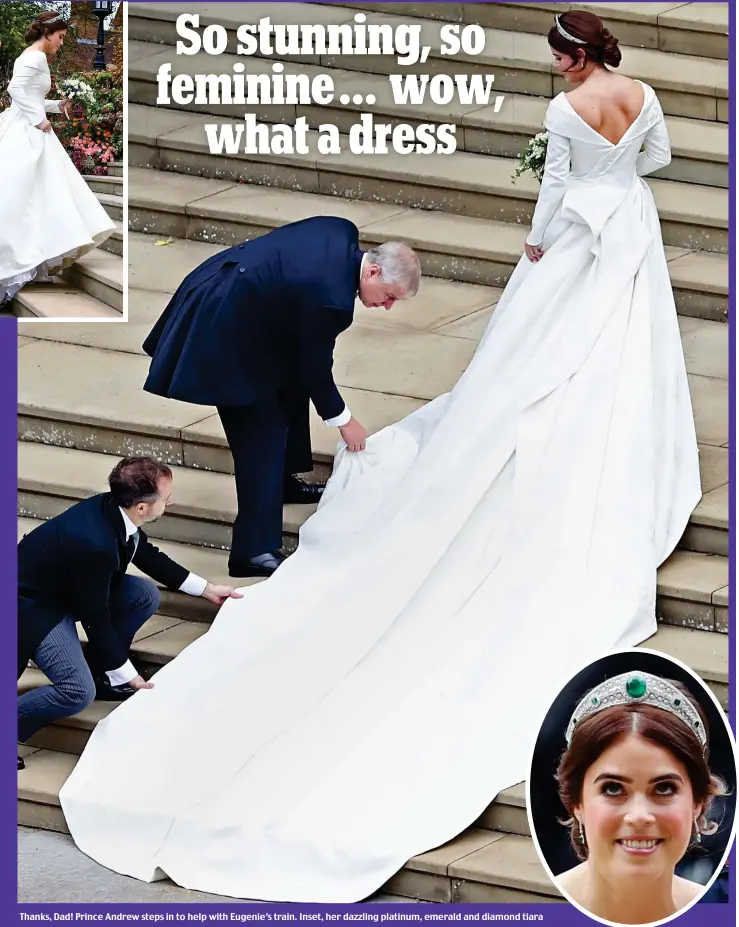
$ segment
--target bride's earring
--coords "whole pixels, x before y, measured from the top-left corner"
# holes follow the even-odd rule
[[[697,843],[701,843],[702,839],[702,836],[699,829],[697,817],[694,822],[694,835]]]
[[[584,826],[578,818],[578,838],[577,836],[578,841],[581,845],[585,845],[586,841],[584,829]]]

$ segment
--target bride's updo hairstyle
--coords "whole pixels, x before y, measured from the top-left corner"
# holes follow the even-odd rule
[[[568,11],[557,16],[557,20],[564,31],[579,42],[574,42],[564,36],[555,23],[548,33],[548,42],[551,48],[576,60],[578,56],[578,49],[582,49],[587,59],[616,68],[621,62],[621,52],[618,46],[618,41],[604,25],[601,19],[595,14],[584,11]]]
[[[635,735],[671,753],[686,769],[691,785],[694,803],[703,805],[697,823],[698,833],[707,835],[715,833],[719,825],[709,819],[708,814],[714,796],[726,795],[729,791],[721,778],[711,773],[708,763],[708,740],[705,748],[686,723],[669,711],[647,704],[632,703],[608,707],[584,719],[575,728],[569,747],[562,756],[556,775],[560,798],[569,816],[563,824],[569,828],[571,844],[578,858],[584,861],[588,856],[587,843],[581,843],[579,826],[572,809],[581,804],[584,778],[588,770],[607,749],[625,736]],[[703,722],[707,736],[709,732],[706,714],[688,689],[680,682],[667,680],[691,702]]]
[[[51,11],[40,14],[29,26],[25,35],[25,40],[28,45],[44,37],[45,38],[59,31],[68,30],[69,24],[65,19],[57,19],[59,14]],[[57,20],[47,25],[47,21],[52,19]]]

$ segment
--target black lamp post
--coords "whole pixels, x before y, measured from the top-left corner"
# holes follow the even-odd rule
[[[94,70],[105,70],[106,66],[104,49],[105,39],[104,21],[113,12],[113,4],[112,0],[96,0],[92,4],[92,12],[98,17],[99,21],[97,43],[97,52],[93,64]]]

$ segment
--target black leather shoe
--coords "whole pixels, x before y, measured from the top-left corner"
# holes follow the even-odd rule
[[[96,700],[105,701],[122,701],[131,697],[137,690],[128,684],[113,686],[106,681],[97,679],[99,680],[95,680],[96,688]]]
[[[272,575],[287,558],[279,552],[270,553],[270,560],[263,564],[259,565],[254,563],[250,560],[242,564],[239,563],[229,564],[229,576],[238,578],[259,577],[268,577]]]
[[[18,771],[25,769],[25,763],[23,758],[19,756],[18,759]]]
[[[318,503],[325,489],[325,483],[308,483],[294,476],[286,476],[284,484],[284,504],[294,503],[303,504]]]

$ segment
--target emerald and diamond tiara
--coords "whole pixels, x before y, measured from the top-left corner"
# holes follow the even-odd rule
[[[668,681],[650,674],[639,671],[621,674],[605,681],[582,698],[575,710],[567,727],[566,736],[567,745],[570,745],[575,728],[586,719],[603,710],[618,705],[646,704],[668,711],[684,722],[693,732],[703,747],[707,742],[707,734],[703,723],[695,707],[687,696]]]

